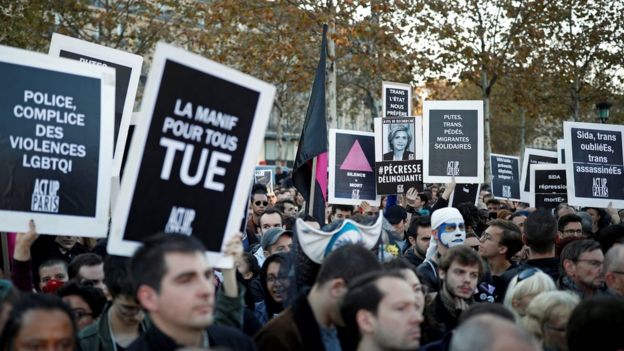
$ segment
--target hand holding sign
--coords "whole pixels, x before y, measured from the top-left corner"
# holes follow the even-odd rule
[[[406,192],[405,197],[407,204],[408,205],[414,207],[416,206],[416,200],[418,193],[416,188],[412,187],[413,188],[408,189],[407,194]]]

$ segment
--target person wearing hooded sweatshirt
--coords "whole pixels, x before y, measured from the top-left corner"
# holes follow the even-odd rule
[[[256,302],[254,314],[263,326],[275,316],[282,312],[289,288],[288,273],[290,261],[287,253],[278,253],[270,256],[265,260],[260,272],[260,281],[264,297],[263,301]]]

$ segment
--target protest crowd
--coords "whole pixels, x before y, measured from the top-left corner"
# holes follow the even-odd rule
[[[263,141],[276,87],[168,44],[157,44],[133,134],[129,129],[142,58],[99,46],[55,33],[49,56],[0,46],[0,76],[11,74],[15,83],[0,100],[0,226],[3,268],[0,272],[0,351],[135,351],[150,350],[369,351],[381,350],[462,351],[624,351],[624,208],[624,147],[622,126],[564,122],[564,150],[527,152],[521,172],[519,157],[483,153],[483,101],[424,101],[422,117],[411,114],[411,85],[384,82],[384,117],[374,118],[375,133],[327,129],[324,100],[326,27],[319,64],[295,160],[279,165],[257,165],[258,147]],[[113,107],[115,84],[128,98]],[[111,66],[126,64],[126,79]],[[487,156],[491,170],[484,175]]]

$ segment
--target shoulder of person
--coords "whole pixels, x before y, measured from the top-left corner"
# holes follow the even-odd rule
[[[219,325],[213,325],[207,329],[208,334],[211,341],[211,346],[228,346],[233,348],[233,350],[256,350],[255,345],[250,337],[246,335],[241,331],[235,328]]]

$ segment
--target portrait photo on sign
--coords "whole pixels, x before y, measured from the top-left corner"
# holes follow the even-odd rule
[[[415,142],[414,123],[403,123],[403,120],[393,121],[392,118],[387,118],[382,120],[383,130],[383,139],[382,143],[383,157],[383,161],[408,161],[415,160]]]

